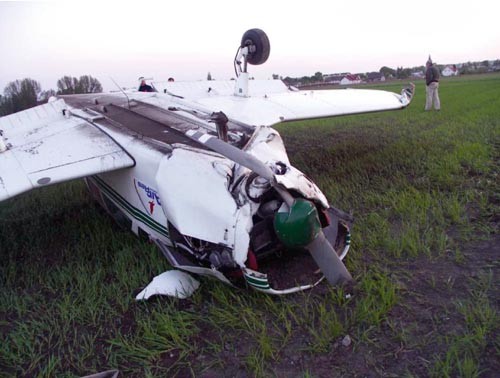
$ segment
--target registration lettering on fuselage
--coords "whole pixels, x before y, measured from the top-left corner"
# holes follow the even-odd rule
[[[140,198],[142,203],[152,216],[154,212],[156,205],[161,206],[160,198],[156,190],[138,180],[135,180],[136,187]]]

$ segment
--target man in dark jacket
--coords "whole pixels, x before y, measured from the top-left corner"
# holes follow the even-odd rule
[[[140,79],[139,77],[140,85],[137,91],[146,92],[152,92],[154,91],[152,87],[146,83],[145,79],[142,76]]]
[[[438,93],[439,85],[440,74],[438,69],[433,63],[430,56],[426,64],[426,101],[425,110],[427,111],[432,109],[433,103],[435,109],[439,111],[440,109],[440,101]]]

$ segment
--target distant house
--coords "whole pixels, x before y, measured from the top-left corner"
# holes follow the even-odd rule
[[[378,72],[371,72],[367,74],[367,81],[370,82],[384,82],[386,79],[384,75],[382,73]]]
[[[416,72],[411,72],[410,76],[413,78],[423,78],[425,77],[425,73],[422,71],[414,71]]]
[[[345,75],[340,82],[340,85],[347,85],[360,84],[361,82],[361,78],[357,75],[347,74],[349,75]]]
[[[457,76],[458,74],[458,70],[456,66],[457,65],[447,65],[442,71],[442,75],[446,77],[453,76]]]

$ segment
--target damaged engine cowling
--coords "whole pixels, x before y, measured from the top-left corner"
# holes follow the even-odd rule
[[[230,281],[240,280],[243,272],[247,283],[251,284],[255,277],[249,277],[262,271],[272,257],[286,258],[293,253],[295,257],[301,254],[314,261],[309,272],[317,272],[318,265],[331,283],[351,279],[341,260],[349,247],[349,216],[329,208],[327,200],[314,183],[299,171],[290,165],[280,135],[274,130],[268,127],[257,129],[244,151],[232,147],[220,140],[213,140],[208,146],[225,156],[207,151],[200,152],[182,148],[175,148],[171,155],[162,160],[156,177],[164,211],[168,220],[171,239],[176,251],[170,254],[175,256],[177,266],[199,273],[201,269],[221,272]],[[175,182],[170,181],[171,177],[176,177]]]

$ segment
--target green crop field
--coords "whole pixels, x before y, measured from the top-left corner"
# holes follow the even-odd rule
[[[278,298],[247,290],[235,290],[213,279],[201,278],[201,288],[187,301],[157,296],[146,302],[135,302],[134,295],[156,275],[170,268],[158,250],[120,228],[92,202],[81,180],[29,193],[0,204],[0,376],[49,377],[80,376],[110,369],[119,369],[124,377],[178,376],[183,377],[333,377],[337,376],[444,377],[492,377],[500,371],[499,305],[500,301],[500,234],[500,74],[442,80],[440,91],[442,111],[424,112],[425,90],[422,82],[417,83],[415,100],[407,110],[284,124],[277,128],[285,140],[292,163],[315,180],[333,205],[355,215],[351,251],[345,260],[356,281],[352,287],[334,288],[324,283],[310,291]],[[399,92],[402,84],[390,84],[375,87]]]

